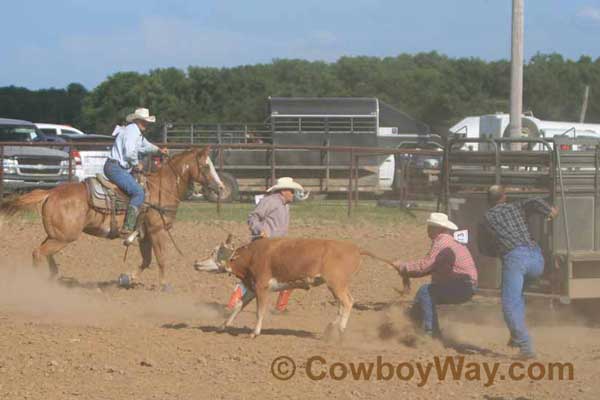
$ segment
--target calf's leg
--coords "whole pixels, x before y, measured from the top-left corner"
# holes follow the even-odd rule
[[[231,314],[227,320],[223,324],[220,328],[221,331],[223,331],[232,324],[234,320],[237,316],[256,296],[253,291],[248,289],[242,298],[241,302],[237,302]]]
[[[347,287],[339,288],[341,287],[335,287],[329,286],[330,290],[335,299],[338,301],[338,313],[334,321],[331,322],[327,327],[325,331],[325,336],[327,339],[330,335],[333,328],[337,327],[339,333],[342,335],[347,325],[347,324],[353,304],[353,299],[349,292]]]
[[[340,332],[341,334],[345,331],[347,324],[353,305],[353,299],[348,289],[346,289],[343,296],[339,299],[342,307],[342,314],[339,326]]]
[[[337,313],[334,320],[327,325],[326,330],[326,336],[328,336],[331,334],[331,330],[339,325],[342,315],[342,304],[338,297],[334,296],[337,303],[338,309]]]
[[[264,317],[266,313],[268,307],[269,293],[268,289],[266,287],[257,289],[256,295],[257,301],[257,323],[255,327],[254,331],[251,335],[252,338],[256,338],[260,334]]]

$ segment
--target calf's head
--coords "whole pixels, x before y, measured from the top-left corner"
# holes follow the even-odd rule
[[[245,245],[235,250],[230,258],[224,264],[226,272],[231,273],[242,279],[246,276],[246,273],[251,264],[253,252],[249,245]]]

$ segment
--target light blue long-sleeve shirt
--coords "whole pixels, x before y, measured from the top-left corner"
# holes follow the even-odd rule
[[[121,167],[129,170],[139,163],[139,153],[155,153],[159,151],[158,147],[148,141],[142,134],[139,128],[134,122],[124,127],[120,128],[116,136],[115,141],[112,147],[110,158],[117,161]]]

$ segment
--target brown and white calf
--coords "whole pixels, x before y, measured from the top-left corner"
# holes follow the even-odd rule
[[[243,282],[247,289],[242,301],[237,304],[232,313],[222,326],[223,331],[230,326],[240,311],[256,297],[257,301],[257,323],[252,338],[260,334],[264,317],[267,311],[270,292],[296,288],[307,289],[325,283],[337,301],[339,306],[337,318],[329,324],[326,332],[330,332],[331,328],[337,327],[341,335],[345,330],[353,304],[353,299],[349,291],[350,277],[360,268],[361,256],[368,255],[392,266],[390,262],[361,249],[352,243],[333,240],[294,238],[259,239],[237,249],[226,263],[225,269],[236,276]],[[405,289],[410,285],[406,277],[404,283]]]

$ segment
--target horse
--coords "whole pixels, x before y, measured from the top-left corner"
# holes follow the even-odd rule
[[[141,273],[151,265],[153,251],[159,266],[158,281],[160,288],[166,288],[165,273],[167,262],[167,243],[178,205],[193,181],[207,188],[214,188],[215,184],[222,184],[209,157],[210,146],[185,151],[170,158],[154,173],[146,175],[147,186],[146,207],[139,220],[139,249],[143,259],[136,272]],[[98,237],[110,239],[116,238],[111,227],[111,218],[116,218],[116,224],[122,225],[125,216],[121,213],[111,217],[110,213],[101,212],[90,205],[88,188],[85,182],[63,184],[48,190],[36,190],[6,202],[0,206],[0,214],[9,216],[21,211],[38,208],[47,237],[42,242],[33,252],[33,265],[39,266],[45,256],[52,279],[58,275],[58,266],[53,256],[78,238],[84,233]],[[131,276],[132,280],[138,275],[134,271]]]

